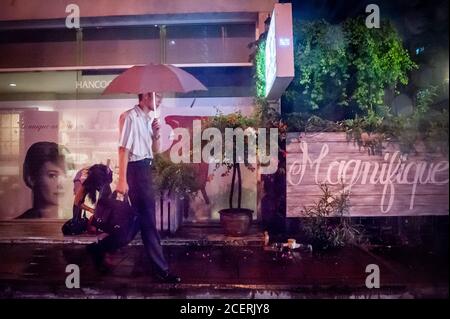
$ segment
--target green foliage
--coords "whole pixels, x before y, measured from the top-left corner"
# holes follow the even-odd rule
[[[320,117],[306,113],[289,113],[283,115],[283,120],[286,124],[288,132],[333,132],[342,131],[342,128],[340,124],[332,121],[326,120]]]
[[[352,140],[361,148],[366,148],[369,155],[382,155],[383,144],[385,137],[384,133],[386,128],[384,125],[384,117],[379,116],[375,111],[369,109],[368,114],[364,117],[359,117],[357,116],[353,119],[346,120],[342,123],[347,135],[347,140]]]
[[[155,157],[154,164],[156,169],[155,180],[154,180],[157,191],[162,193],[166,192],[170,195],[175,195],[181,198],[191,198],[195,196],[201,188],[196,171],[192,164],[181,163],[175,164],[168,158],[158,153]]]
[[[449,153],[449,114],[448,110],[444,110],[441,112],[435,112],[431,114],[428,123],[428,127],[425,132],[425,144],[427,148],[431,151],[436,152],[440,152],[444,154],[448,157]]]
[[[271,128],[272,127],[279,127],[281,119],[281,114],[272,106],[268,102],[265,98],[255,98],[255,110],[252,116],[256,122],[255,124],[259,127]]]
[[[394,27],[388,22],[383,22],[380,29],[370,29],[365,26],[364,19],[349,19],[340,25],[332,25],[322,20],[309,22],[294,22],[294,56],[296,76],[285,94],[286,101],[295,106],[295,111],[308,112],[338,106],[356,105],[359,110],[366,112],[370,109],[375,110],[376,106],[383,105],[384,88],[395,88],[399,83],[408,84],[408,72],[416,66],[403,46],[401,40]]]
[[[369,154],[376,154],[381,155],[383,148],[383,142],[396,143],[403,154],[407,154],[417,152],[416,147],[422,141],[429,152],[440,152],[448,157],[448,133],[449,129],[448,118],[448,109],[440,110],[435,110],[431,108],[433,102],[437,91],[437,87],[430,87],[419,91],[416,96],[416,106],[413,113],[409,115],[393,115],[387,107],[378,107],[376,111],[369,109],[366,116],[343,121],[342,123],[347,133],[348,139],[356,142],[358,146],[367,148]]]
[[[416,126],[421,134],[420,138],[422,138],[427,149],[432,152],[439,152],[448,156],[449,154],[449,122],[448,101],[445,109],[432,109],[431,106],[433,104],[438,93],[444,86],[440,87],[431,87],[419,90],[416,97],[417,103],[417,109],[413,116],[415,120],[418,124]]]
[[[222,148],[222,162],[216,164],[216,169],[222,165],[226,167],[226,171],[221,175],[224,176],[229,175],[232,171],[232,180],[229,197],[229,208],[233,208],[233,197],[235,189],[235,181],[237,177],[238,208],[241,208],[242,198],[242,179],[240,165],[242,160],[244,165],[250,170],[254,172],[255,168],[252,163],[248,161],[249,143],[249,137],[246,133],[244,136],[244,159],[239,159],[236,154],[237,148],[236,137],[231,141],[225,140],[225,144]],[[255,143],[257,139],[258,119],[256,116],[249,117],[245,116],[239,111],[238,112],[225,115],[220,112],[214,117],[204,120],[202,124],[202,128],[217,128],[222,134],[222,136],[226,136],[226,129],[241,129],[245,132],[248,128],[247,134],[253,135]],[[233,154],[232,158],[227,152],[230,148],[233,150]]]
[[[296,76],[286,93],[287,100],[299,106],[302,111],[315,110],[324,105],[330,103],[335,103],[346,104],[346,85],[349,77],[348,70],[349,61],[346,50],[348,46],[341,26],[333,26],[323,20],[310,22],[301,22],[295,21],[294,28],[294,48],[295,70]]]
[[[362,109],[371,109],[375,106],[383,104],[384,89],[388,87],[396,88],[398,83],[404,84],[408,84],[408,72],[418,66],[411,60],[407,50],[403,48],[402,42],[397,32],[392,24],[387,21],[383,21],[380,28],[367,29],[363,18],[347,20],[344,24],[344,28],[348,43],[349,58],[356,71],[354,75],[356,78],[356,87],[353,93],[353,98]]]
[[[265,76],[265,52],[266,42],[264,38],[263,40],[259,42],[256,48],[255,60],[254,61],[255,71],[254,76],[256,87],[256,94],[257,98],[263,98],[265,95],[265,83],[266,85]]]
[[[225,115],[221,112],[219,112],[213,117],[207,119],[203,121],[202,125],[204,128],[209,127],[213,127],[218,129],[224,134],[226,128],[241,128],[244,130],[248,128],[253,128],[257,127],[257,121],[255,117],[243,115],[241,111]]]
[[[239,110],[238,112],[226,115],[221,112],[219,112],[213,117],[207,119],[203,121],[202,125],[203,129],[210,128],[217,128],[222,134],[222,136],[225,136],[225,131],[227,128],[234,129],[240,128],[244,131],[247,129],[253,130],[256,139],[257,134],[258,124],[258,120],[256,116],[246,116],[242,114]],[[227,147],[225,144],[222,148],[222,153],[223,163],[216,164],[216,169],[222,165],[226,166],[227,170],[223,175],[228,175],[233,168],[236,163],[236,159],[232,159],[228,158],[226,152]],[[244,163],[247,168],[253,171],[255,169],[253,165],[248,162],[248,149],[249,148],[245,147],[244,152]],[[236,155],[236,142],[234,141],[232,146],[233,150],[233,154]],[[249,137],[245,136],[244,141],[245,145],[247,145]]]
[[[307,218],[303,219],[302,229],[308,239],[313,245],[322,249],[326,249],[343,247],[350,244],[355,244],[361,242],[363,237],[361,231],[352,221],[348,216],[349,202],[349,192],[343,191],[337,195],[332,193],[327,184],[321,184],[320,187],[322,194],[320,200],[313,205],[308,207],[304,207],[304,213]]]
[[[416,95],[416,107],[414,111],[411,115],[390,116],[387,120],[386,126],[388,127],[387,134],[390,139],[399,143],[401,151],[404,153],[416,152],[416,146],[419,141],[423,142],[428,151],[433,152],[440,152],[448,156],[448,132],[449,128],[448,121],[448,109],[440,110],[433,110],[431,106],[437,94],[438,87],[429,87],[418,91]]]
[[[422,115],[429,111],[429,106],[433,103],[434,99],[437,95],[438,88],[433,86],[427,88],[419,90],[416,95],[416,114],[418,115]]]

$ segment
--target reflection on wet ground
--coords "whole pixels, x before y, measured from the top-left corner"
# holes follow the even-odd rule
[[[182,277],[183,282],[177,286],[157,283],[149,272],[150,266],[142,253],[142,247],[138,245],[126,247],[115,254],[111,259],[114,265],[112,273],[105,275],[98,274],[85,250],[86,245],[74,244],[0,244],[0,289],[1,297],[93,297],[187,297],[192,296],[223,297],[230,296],[247,298],[276,293],[281,298],[359,297],[371,296],[386,297],[448,297],[448,256],[438,256],[416,255],[388,249],[371,251],[356,247],[352,247],[319,253],[303,247],[295,250],[279,249],[275,247],[179,245],[164,246],[166,256],[172,270]],[[367,274],[365,270],[368,264],[376,264],[380,267],[381,279],[381,288],[376,291],[367,289],[365,283]],[[66,274],[65,269],[68,264],[75,264],[80,267],[81,281],[81,289],[67,289],[65,285]]]

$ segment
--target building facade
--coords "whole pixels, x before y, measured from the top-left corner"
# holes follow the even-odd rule
[[[60,182],[59,211],[53,218],[69,218],[72,213],[73,190],[72,179],[79,169],[97,163],[109,163],[117,170],[118,116],[137,103],[136,97],[127,95],[103,96],[102,91],[113,78],[130,66],[151,63],[175,64],[191,73],[207,86],[208,92],[166,95],[162,107],[162,118],[182,115],[188,122],[192,117],[214,115],[219,111],[226,113],[239,111],[249,115],[253,108],[254,87],[252,64],[248,59],[254,49],[251,44],[264,30],[264,22],[277,0],[227,0],[219,1],[185,0],[162,1],[147,0],[121,1],[76,1],[76,7],[70,6],[74,1],[53,0],[49,1],[14,1],[0,0],[0,109],[1,123],[0,146],[0,198],[4,204],[0,209],[0,219],[13,219],[32,205],[32,192],[24,183],[23,164],[28,148],[37,141],[57,142],[65,151],[68,164],[66,177]],[[211,180],[206,187],[211,203],[207,204],[200,199],[191,203],[191,214],[188,219],[209,221],[218,219],[218,210],[227,206],[227,197],[223,191],[224,181],[219,172],[210,167]],[[257,176],[247,170],[244,174],[244,204],[257,211]],[[173,125],[163,120],[164,148],[170,147]],[[80,27],[73,27],[77,13],[80,17]]]

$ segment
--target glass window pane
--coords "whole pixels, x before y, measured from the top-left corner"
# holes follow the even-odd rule
[[[0,145],[0,155],[2,155],[6,156],[11,154],[11,144],[9,143],[1,142]]]
[[[11,146],[11,155],[14,156],[18,156],[19,154],[19,143],[12,143]]]
[[[3,141],[10,141],[11,139],[11,129],[7,129],[4,128],[0,129],[0,140]]]
[[[166,59],[167,63],[246,63],[251,52],[247,45],[255,39],[255,26],[252,24],[238,24],[236,25],[184,25],[168,26],[166,36]]]
[[[11,120],[13,129],[14,128],[19,128],[19,124],[20,118],[19,114],[11,114]]]
[[[4,30],[0,31],[0,68],[41,67],[49,67],[72,66],[76,65],[76,33],[75,29],[61,28],[55,28],[53,29],[40,29],[18,30]]]
[[[143,64],[152,62],[155,63],[160,63],[160,41],[159,28],[152,26],[125,27],[111,27],[91,28],[83,29],[83,64],[87,66],[104,65],[120,65]]]
[[[1,119],[0,124],[2,128],[11,127],[11,115],[9,114],[1,114]]]
[[[14,128],[10,131],[12,131],[11,137],[11,141],[13,142],[17,142],[19,141],[20,131],[18,128]]]

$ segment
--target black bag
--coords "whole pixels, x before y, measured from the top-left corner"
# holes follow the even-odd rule
[[[117,200],[117,192],[113,192],[110,196],[105,197],[98,200],[92,222],[92,225],[104,232],[117,237],[120,242],[128,242],[132,240],[130,237],[137,223],[137,215],[131,205],[127,194],[124,195],[124,201]]]
[[[64,223],[62,227],[62,231],[64,235],[68,236],[73,235],[78,235],[83,233],[87,231],[88,224],[88,220],[84,211],[82,216],[82,213],[81,207],[74,205],[73,208],[73,218]]]

